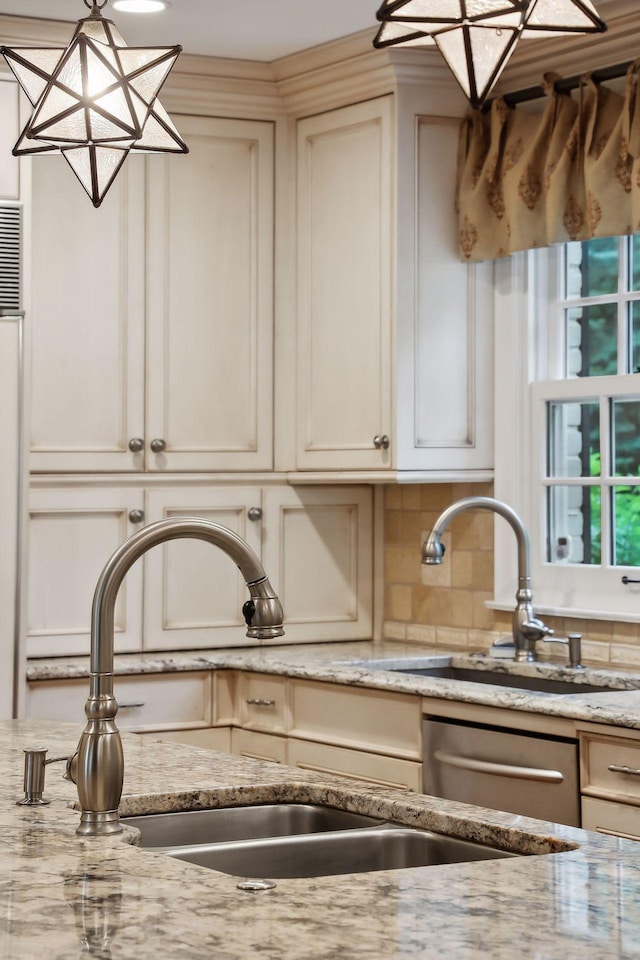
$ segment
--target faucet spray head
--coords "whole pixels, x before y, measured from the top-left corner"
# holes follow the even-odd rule
[[[421,558],[422,563],[428,565],[437,565],[441,564],[445,551],[445,546],[441,543],[440,535],[436,532],[432,531],[429,535],[428,539],[423,543]]]
[[[266,640],[273,639],[284,635],[283,622],[284,617],[282,605],[269,583],[267,578],[257,583],[248,585],[252,597],[244,603],[242,610],[247,627],[246,636],[251,639]]]

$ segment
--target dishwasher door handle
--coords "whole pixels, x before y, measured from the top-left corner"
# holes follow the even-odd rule
[[[436,750],[433,755],[435,760],[443,764],[467,771],[483,773],[502,777],[542,782],[552,784],[560,784],[565,780],[561,771],[538,768],[524,767],[487,761],[446,753],[440,750]]]

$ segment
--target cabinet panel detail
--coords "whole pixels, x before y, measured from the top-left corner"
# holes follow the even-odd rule
[[[270,519],[271,535],[266,538],[263,551],[264,565],[283,604],[285,615],[285,638],[290,641],[369,638],[372,630],[372,490],[363,487],[317,488],[267,488],[264,493],[266,514]]]
[[[640,841],[640,807],[587,797],[582,798],[582,825],[583,829]]]
[[[322,773],[344,775],[370,783],[421,792],[422,763],[389,757],[367,752],[353,750],[291,738],[288,747],[289,751],[288,763],[293,766]]]
[[[299,328],[298,351],[298,467],[347,468],[387,467],[390,463],[389,452],[374,445],[373,437],[390,433],[391,231],[391,97],[385,97],[300,120],[298,124],[298,306]]]
[[[246,645],[246,627],[241,609],[249,596],[245,583],[234,562],[220,549],[204,541],[185,539],[162,544],[149,551],[145,558],[145,625],[144,648],[149,649],[175,649],[181,647],[207,647],[224,640],[225,645]],[[197,516],[229,528],[245,540],[258,556],[261,552],[260,525],[247,520],[248,505],[256,501],[256,491],[246,487],[198,487],[154,490],[147,493],[147,516],[149,521],[185,516]]]
[[[129,158],[99,212],[93,209],[62,157],[34,157],[33,163],[32,286],[31,346],[32,353],[31,420],[31,469],[35,471],[104,470],[141,470],[143,456],[128,449],[129,439],[144,436],[144,160]]]
[[[410,759],[421,760],[421,711],[419,698],[369,689],[358,689],[311,681],[291,680],[292,693],[293,726],[290,732],[292,737],[311,740]]]
[[[231,733],[231,749],[234,754],[255,759],[284,763],[288,763],[288,746],[286,737],[280,737],[268,734],[235,728]]]
[[[140,676],[119,676],[114,679],[114,692],[119,705],[116,723],[121,730],[169,729],[177,727],[209,727],[211,723],[211,672],[202,672]],[[89,690],[89,680],[53,681],[29,684],[27,699],[27,716],[40,719],[82,721],[84,708]]]
[[[133,731],[141,735],[155,740],[170,741],[231,754],[231,730],[228,726],[218,728],[188,729],[169,730],[160,732],[156,731],[145,732],[139,731]]]
[[[98,577],[110,555],[133,530],[129,517],[130,509],[143,506],[140,492],[120,489],[92,488],[88,489],[31,490],[28,523],[28,563],[26,646],[27,656],[47,656],[88,654],[90,650],[90,626],[93,595]],[[136,564],[128,573],[118,595],[115,616],[115,648],[118,653],[140,649],[142,632],[142,565]]]
[[[285,677],[263,674],[243,673],[240,677],[238,710],[241,726],[246,729],[278,734],[286,734],[291,726],[288,683]]]
[[[1,79],[0,84],[0,116],[2,120],[0,127],[0,198],[4,199],[17,200],[20,195],[20,173],[19,160],[12,155],[12,150],[18,138],[20,129],[19,116],[19,95],[18,84],[11,80]]]
[[[591,734],[581,734],[581,769],[582,793],[640,805],[640,741],[629,738],[604,736]]]
[[[151,470],[268,469],[272,464],[273,239],[273,125],[269,122],[183,116],[178,118],[180,129],[189,141],[190,156],[155,158],[148,168],[150,195],[149,259],[148,420],[149,437],[164,438],[167,448],[148,462]]]

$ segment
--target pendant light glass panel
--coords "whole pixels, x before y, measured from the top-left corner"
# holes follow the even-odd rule
[[[473,107],[481,106],[504,69],[521,37],[570,33],[603,32],[607,26],[600,18],[591,0],[384,0],[376,15],[382,22],[374,41],[376,48],[393,45],[414,46],[428,46],[432,41],[436,44]]]
[[[35,110],[13,149],[14,155],[61,152],[96,206],[100,204],[130,151],[188,153],[188,148],[157,99],[160,90],[181,51],[180,47],[128,47],[113,23],[101,17],[100,6],[95,2],[90,16],[78,22],[74,35],[67,48],[0,48]]]

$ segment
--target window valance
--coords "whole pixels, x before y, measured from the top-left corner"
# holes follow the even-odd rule
[[[638,100],[639,59],[628,68],[623,94],[584,76],[575,97],[555,90],[558,75],[545,74],[544,88],[547,99],[543,112],[536,114],[524,108],[511,108],[503,98],[494,101],[488,114],[475,111],[462,121],[459,144],[457,198],[460,249],[463,260],[474,261],[503,257],[517,251],[563,242],[640,232],[640,104]]]

